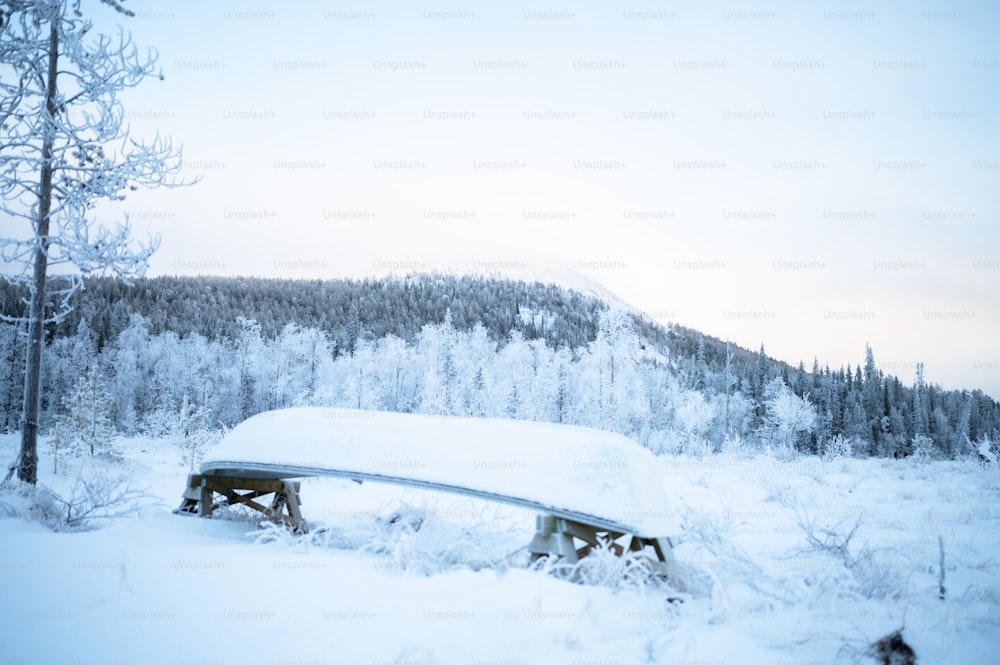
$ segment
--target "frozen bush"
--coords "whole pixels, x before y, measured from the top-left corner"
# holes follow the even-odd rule
[[[805,534],[808,547],[803,551],[827,553],[842,565],[851,576],[853,592],[866,599],[884,600],[889,599],[895,600],[902,597],[908,585],[908,579],[898,564],[899,557],[896,551],[885,549],[873,549],[865,542],[859,546],[855,546],[855,540],[864,522],[859,517],[850,525],[841,522],[831,527],[817,525],[815,519],[796,509],[797,523]]]
[[[304,534],[295,534],[287,527],[266,522],[250,535],[260,544],[278,543],[290,547],[346,549],[390,559],[392,567],[425,575],[431,575],[458,568],[507,570],[523,548],[510,552],[510,543],[518,541],[512,527],[502,527],[485,509],[478,518],[465,524],[439,518],[435,502],[418,503],[396,502],[372,513],[370,520],[362,520],[345,527],[320,526]]]
[[[722,442],[721,448],[721,452],[729,454],[741,455],[748,451],[747,443],[739,432],[730,429],[726,434]]]
[[[558,556],[543,556],[531,564],[533,569],[581,584],[606,587],[618,591],[626,590],[641,591],[651,588],[676,588],[672,580],[667,580],[647,554],[642,552],[625,552],[620,555],[615,553],[611,543],[601,542],[575,564],[567,562]]]
[[[92,520],[123,517],[139,511],[139,500],[149,495],[145,492],[135,489],[124,475],[111,476],[99,471],[91,471],[86,477],[81,470],[67,499],[44,485],[31,485],[10,480],[4,483],[2,492],[4,499],[0,504],[8,515],[39,522],[56,531],[84,530],[90,528]]]
[[[853,448],[850,439],[840,434],[838,434],[824,442],[822,449],[823,458],[827,460],[833,460],[846,458],[850,458],[853,454]]]
[[[920,434],[913,436],[912,445],[912,451],[911,456],[915,461],[922,462],[928,461],[934,458],[936,455],[933,438]]]

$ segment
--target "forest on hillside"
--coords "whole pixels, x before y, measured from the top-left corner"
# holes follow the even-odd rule
[[[1000,405],[980,391],[944,390],[924,378],[921,366],[911,386],[879,370],[870,347],[855,368],[794,367],[767,357],[763,346],[755,353],[677,325],[665,327],[638,314],[559,286],[474,276],[421,275],[402,278],[324,281],[166,277],[136,280],[131,286],[106,278],[87,279],[71,314],[47,328],[43,373],[43,427],[53,432],[78,412],[99,403],[107,432],[163,434],[192,426],[225,429],[258,412],[295,405],[340,406],[438,414],[507,417],[587,425],[621,432],[660,452],[711,452],[737,446],[814,454],[919,455],[950,458],[973,454],[979,445],[1000,439]],[[18,428],[24,355],[18,326],[0,324],[0,431]],[[0,312],[11,318],[23,314],[23,295],[0,281]]]

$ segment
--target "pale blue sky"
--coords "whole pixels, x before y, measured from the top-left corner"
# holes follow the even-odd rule
[[[676,321],[790,361],[858,363],[869,341],[884,368],[911,383],[915,361],[925,361],[928,378],[947,387],[980,387],[1000,399],[1000,226],[1000,41],[1000,6],[995,3],[759,3],[716,2],[523,4],[479,3],[181,3],[132,3],[139,16],[127,23],[138,43],[158,47],[166,81],[149,82],[126,98],[135,134],[162,131],[184,145],[188,162],[205,180],[195,188],[136,195],[118,209],[131,211],[135,225],[164,237],[150,274],[237,274],[313,278],[385,274],[392,267],[465,271],[495,264],[555,262],[582,273],[658,319]]]

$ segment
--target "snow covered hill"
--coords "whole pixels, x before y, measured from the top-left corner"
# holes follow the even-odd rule
[[[655,459],[686,530],[677,556],[688,568],[683,590],[623,579],[616,560],[597,557],[590,572],[591,584],[575,584],[527,566],[523,550],[533,529],[533,515],[520,510],[409,489],[316,479],[303,481],[304,510],[313,523],[311,535],[297,538],[233,512],[213,520],[173,515],[190,465],[185,451],[162,439],[120,439],[121,462],[85,461],[89,471],[124,472],[149,494],[138,510],[122,518],[96,521],[92,531],[59,533],[15,516],[24,501],[8,491],[0,495],[0,584],[5,596],[0,624],[0,664],[13,665],[64,663],[259,663],[486,664],[873,663],[868,645],[899,628],[921,663],[995,664],[1000,643],[1000,471],[972,462],[800,458],[784,462],[737,452],[703,458],[666,456]],[[68,497],[79,476],[70,464],[54,477],[49,454],[41,458],[41,482]],[[10,459],[16,448],[16,436],[0,436],[0,458]],[[940,540],[944,547],[944,599],[940,598]]]
[[[487,263],[482,265],[478,273],[486,277],[499,277],[509,280],[523,282],[531,284],[536,282],[547,285],[553,285],[591,297],[606,303],[610,306],[635,314],[642,314],[639,310],[615,294],[598,281],[569,265],[550,259],[545,260],[507,262],[493,265]]]

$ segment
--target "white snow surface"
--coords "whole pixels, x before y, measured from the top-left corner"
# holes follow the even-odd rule
[[[174,515],[190,468],[186,450],[163,439],[120,439],[121,461],[60,460],[60,474],[54,476],[48,440],[41,444],[40,483],[66,496],[77,485],[78,467],[125,473],[149,494],[139,511],[124,518],[96,521],[92,531],[59,533],[15,515],[17,498],[0,492],[0,662],[4,665],[162,664],[241,665],[390,665],[608,665],[875,664],[865,653],[870,643],[899,628],[923,665],[989,665],[997,663],[1000,641],[1000,470],[974,462],[802,458],[783,462],[765,456],[657,457],[649,462],[657,474],[670,479],[671,497],[686,527],[677,560],[711,583],[701,592],[576,584],[523,566],[471,565],[474,561],[516,551],[530,540],[535,521],[532,511],[411,488],[330,478],[306,478],[301,485],[305,511],[315,527],[309,537],[260,538],[257,523],[233,514],[207,519]],[[842,534],[859,525],[844,557],[809,547],[801,522]],[[386,538],[389,516],[424,507],[422,527]],[[0,434],[0,459],[13,460],[19,437]],[[945,548],[945,599],[939,598],[939,536]]]
[[[479,493],[490,494],[497,500],[567,515],[598,526],[619,527],[624,531],[649,538],[676,535],[682,529],[668,493],[667,478],[656,473],[653,453],[622,435],[596,429],[539,422],[426,415],[314,407],[300,407],[261,413],[236,426],[217,446],[207,452],[200,469],[203,474],[253,468],[252,475],[288,477],[337,474],[407,484],[434,484],[461,494]]]

